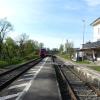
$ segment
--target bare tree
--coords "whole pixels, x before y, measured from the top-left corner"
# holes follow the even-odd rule
[[[9,33],[12,29],[13,31],[13,28],[10,22],[6,20],[6,18],[2,19],[0,21],[0,55],[2,51],[2,47],[3,41],[7,33]]]
[[[70,58],[71,58],[71,57],[74,53],[74,46],[73,42],[71,42],[67,40],[65,44],[65,48],[66,54],[68,54]]]

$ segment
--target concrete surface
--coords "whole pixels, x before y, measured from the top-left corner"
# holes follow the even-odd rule
[[[15,81],[2,91],[0,93],[0,100],[61,100],[61,98],[57,82],[54,68],[53,68],[51,59],[52,58],[48,57],[44,59],[38,64],[29,70],[21,76]]]
[[[23,100],[61,100],[58,88],[57,83],[55,72],[51,62],[51,59],[49,58],[43,68],[37,76],[33,83],[32,84],[29,90],[23,98]]]

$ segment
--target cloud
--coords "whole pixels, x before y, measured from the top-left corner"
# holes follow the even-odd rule
[[[84,0],[87,2],[88,6],[95,7],[99,5],[100,5],[100,0]]]

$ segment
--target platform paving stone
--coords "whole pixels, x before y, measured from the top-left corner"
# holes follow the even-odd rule
[[[59,90],[57,83],[55,71],[52,65],[51,60],[50,58],[46,63],[42,69],[33,82],[33,83],[30,88],[29,91],[25,94],[26,95],[22,97],[22,100],[61,100],[61,98]]]

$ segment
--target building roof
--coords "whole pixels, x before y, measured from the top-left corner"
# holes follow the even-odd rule
[[[90,25],[94,26],[98,24],[100,24],[100,17],[98,18],[91,23]]]
[[[93,49],[100,48],[100,41],[96,41],[98,42],[89,42],[85,44],[83,44],[83,48],[81,49]]]

